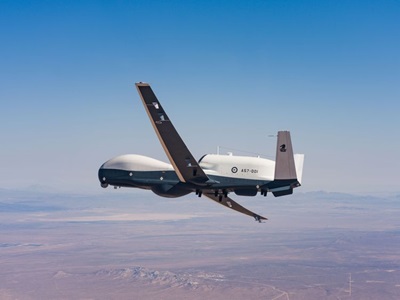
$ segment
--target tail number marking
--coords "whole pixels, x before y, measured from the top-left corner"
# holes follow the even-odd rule
[[[258,173],[258,169],[243,169],[245,168],[241,169],[241,172],[244,173],[249,173],[256,174]]]

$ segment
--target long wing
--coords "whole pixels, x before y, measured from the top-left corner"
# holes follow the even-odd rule
[[[149,84],[139,82],[141,83],[136,83],[136,86],[145,108],[162,146],[181,182],[190,182],[199,185],[206,185],[206,182],[211,182],[198,163],[194,158],[181,138],[152,90]]]
[[[203,195],[220,204],[224,206],[244,214],[255,218],[255,220],[261,222],[261,220],[266,220],[268,219],[255,213],[245,208],[230,198],[228,197],[222,197],[221,202],[218,194],[216,197],[214,193],[203,193]]]

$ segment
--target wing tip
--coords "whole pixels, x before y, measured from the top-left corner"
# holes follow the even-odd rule
[[[137,87],[142,86],[150,86],[150,84],[145,82],[143,82],[139,81],[141,82],[136,82],[135,84]]]
[[[255,214],[253,217],[255,218],[255,221],[262,223],[262,221],[264,221],[268,220],[268,218],[258,215]]]

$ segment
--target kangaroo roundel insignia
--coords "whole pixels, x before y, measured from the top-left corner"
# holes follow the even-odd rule
[[[238,168],[236,167],[232,167],[231,172],[233,173],[237,173],[238,172]]]

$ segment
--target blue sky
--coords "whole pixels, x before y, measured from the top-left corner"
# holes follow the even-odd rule
[[[217,145],[274,156],[276,140],[267,136],[282,130],[291,130],[295,151],[306,155],[302,191],[318,190],[360,193],[399,192],[400,116],[400,3],[396,1],[0,1],[0,126],[1,187],[21,188],[33,185],[51,186],[55,189],[78,191],[98,191],[97,170],[104,161],[119,154],[136,153],[167,160],[148,120],[134,86],[135,81],[149,82],[195,157],[215,151]]]

